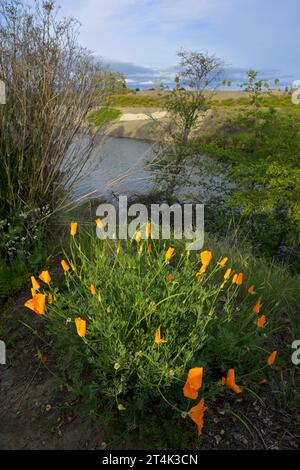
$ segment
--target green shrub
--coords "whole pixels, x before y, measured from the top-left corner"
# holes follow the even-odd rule
[[[163,105],[165,101],[165,96],[154,96],[152,97],[140,95],[133,95],[127,94],[129,95],[118,95],[110,97],[110,106],[128,106],[133,107],[137,106],[146,107],[159,107]]]
[[[99,126],[107,122],[117,119],[122,113],[118,110],[113,108],[112,108],[105,107],[101,108],[97,111],[92,112],[88,117],[88,121],[93,124],[97,126]]]
[[[227,200],[228,204],[233,208],[242,229],[253,242],[255,248],[266,254],[273,255],[278,255],[282,246],[290,247],[295,249],[299,248],[300,236],[300,206],[299,202],[300,190],[300,167],[299,162],[300,146],[299,121],[296,117],[282,114],[271,108],[267,110],[242,109],[238,115],[228,119],[226,130],[207,136],[202,137],[198,142],[198,150],[216,158],[227,164],[230,171],[229,175],[235,186]]]
[[[267,374],[273,373],[266,360],[273,347],[270,341],[280,323],[281,304],[275,301],[283,294],[283,279],[274,296],[268,298],[264,291],[270,291],[265,279],[260,278],[258,283],[254,264],[250,267],[252,258],[248,258],[228,246],[228,252],[223,252],[220,243],[216,243],[212,260],[204,273],[196,276],[201,264],[198,254],[186,252],[177,243],[174,255],[168,263],[165,259],[166,244],[156,241],[127,242],[96,240],[90,235],[71,239],[70,255],[67,259],[71,269],[67,271],[59,288],[49,284],[54,300],[46,309],[47,330],[53,345],[60,353],[60,366],[69,388],[75,396],[82,396],[89,413],[96,416],[102,408],[119,411],[124,419],[139,420],[147,408],[160,402],[160,415],[171,414],[180,417],[180,413],[186,413],[197,401],[183,397],[183,388],[189,369],[195,367],[204,367],[203,384],[199,392],[199,400],[203,395],[208,406],[212,408],[216,399],[227,400],[233,393],[220,384],[220,380],[231,367],[235,369],[237,382],[247,393],[257,389],[259,380]],[[76,333],[75,321],[78,317],[85,321],[87,330],[86,336],[80,337]],[[244,271],[243,284],[239,286],[233,283],[233,273]],[[263,298],[261,311],[258,315],[251,310],[259,298]],[[266,314],[267,322],[263,328],[258,328],[256,323],[261,314]],[[166,343],[156,344],[154,340],[159,329]],[[225,255],[230,256],[229,262],[223,267],[217,262]],[[230,280],[224,281],[224,275],[229,265],[232,269]],[[255,294],[247,293],[251,283],[255,283]],[[89,290],[92,284],[96,287],[93,293]],[[260,269],[261,276],[266,276],[267,267],[263,273]],[[148,252],[150,243],[153,253]]]

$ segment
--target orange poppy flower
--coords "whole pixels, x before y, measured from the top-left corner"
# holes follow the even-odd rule
[[[40,285],[37,280],[36,280],[34,276],[31,276],[31,279],[32,287],[34,290],[38,290],[40,289]]]
[[[196,423],[198,430],[198,435],[199,437],[202,433],[204,422],[203,417],[206,409],[204,399],[203,397],[198,404],[190,409],[188,413],[189,417]]]
[[[227,373],[226,382],[227,387],[232,389],[235,393],[239,394],[242,390],[241,389],[235,382],[235,372],[233,368],[231,369],[229,369]]]
[[[255,312],[257,315],[260,311],[261,305],[261,301],[260,298],[254,306],[252,310],[254,314]]]
[[[227,264],[228,260],[228,257],[224,257],[218,264],[222,267],[223,267]]]
[[[171,247],[169,247],[165,255],[165,261],[168,262],[169,262],[173,255],[175,251],[175,248]]]
[[[262,328],[264,327],[266,323],[266,319],[265,315],[262,315],[258,318],[257,322],[257,326],[258,328]]]
[[[277,355],[277,351],[274,351],[268,356],[267,361],[268,365],[271,365],[269,366],[273,365],[276,359]]]
[[[237,273],[233,275],[232,283],[238,285],[238,286],[242,285],[243,279],[243,273]]]
[[[227,378],[223,377],[222,378],[220,381],[221,385],[226,385],[226,379]]]
[[[142,238],[141,230],[138,230],[135,235],[135,239],[138,244],[141,240]]]
[[[44,270],[46,271],[42,271],[42,273],[38,276],[44,283],[49,284],[50,284],[51,280],[51,276],[48,270]]]
[[[70,270],[70,266],[65,260],[61,260],[61,265],[64,271],[66,272]]]
[[[200,253],[200,258],[203,266],[208,267],[212,259],[212,252],[207,250]]]
[[[50,293],[48,295],[48,303],[51,304],[53,303],[53,295],[54,294]]]
[[[194,399],[198,398],[198,392],[202,385],[203,369],[203,367],[197,367],[189,370],[187,380],[184,386],[183,391],[184,396],[188,398]]]
[[[225,273],[224,275],[224,279],[227,280],[228,280],[231,274],[232,269],[230,268],[228,268]]]
[[[101,219],[99,218],[97,218],[95,222],[96,222],[97,227],[101,230],[105,229],[104,228],[104,225]]]
[[[78,227],[78,223],[76,222],[71,222],[70,227],[70,232],[71,236],[75,236],[77,233]]]
[[[40,315],[44,314],[45,312],[46,300],[46,296],[43,294],[35,294],[32,298],[25,302],[24,306],[30,309],[36,313]]]
[[[167,277],[167,281],[170,282],[171,282],[173,278],[172,274],[169,274]]]
[[[90,287],[90,291],[92,295],[96,295],[96,288],[94,284],[91,284]]]
[[[86,321],[80,317],[76,317],[75,319],[75,323],[78,335],[81,337],[87,336],[86,335]]]
[[[146,239],[152,238],[151,237],[151,224],[149,221],[146,226],[146,232],[145,230]]]
[[[148,246],[148,253],[151,254],[152,254],[153,251],[152,246],[151,242]]]
[[[33,298],[36,294],[37,293],[35,289],[33,288],[31,288],[31,295]]]
[[[159,328],[156,332],[154,342],[157,344],[162,344],[167,342],[167,340],[161,338],[161,333]]]
[[[248,289],[248,293],[250,294],[254,294],[254,284],[252,284]]]

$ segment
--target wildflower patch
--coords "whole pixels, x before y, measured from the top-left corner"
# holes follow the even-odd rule
[[[273,334],[275,321],[264,299],[262,289],[224,253],[218,256],[211,250],[205,249],[196,254],[184,251],[173,241],[171,245],[159,240],[152,239],[150,226],[147,240],[137,237],[133,240],[101,240],[88,236],[88,247],[77,223],[73,221],[70,228],[70,252],[63,257],[60,266],[62,279],[59,288],[48,269],[31,276],[31,296],[24,305],[47,322],[47,330],[54,348],[60,352],[62,371],[67,371],[68,388],[77,396],[81,395],[90,414],[97,414],[103,406],[119,414],[119,419],[142,420],[145,411],[159,403],[159,413],[194,424],[200,437],[205,431],[206,421],[217,400],[228,402],[230,416],[234,416],[234,400],[244,394],[259,394],[259,387],[268,385],[267,376],[275,372],[281,352],[269,350],[269,338]]]

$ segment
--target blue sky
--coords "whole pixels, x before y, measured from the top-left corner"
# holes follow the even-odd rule
[[[140,81],[148,82],[171,76],[174,71],[172,66],[177,63],[176,52],[182,48],[213,53],[224,59],[230,71],[239,76],[248,68],[259,69],[265,78],[280,77],[284,83],[290,83],[295,79],[300,79],[300,64],[297,44],[300,15],[300,0],[122,0],[60,0],[61,10],[60,14],[67,16],[71,15],[79,19],[82,25],[80,39],[81,43],[112,64],[112,67],[127,70],[127,78],[132,82],[136,80],[138,73]]]

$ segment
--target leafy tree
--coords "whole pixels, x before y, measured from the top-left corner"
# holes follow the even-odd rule
[[[151,167],[156,173],[158,183],[168,197],[172,198],[177,185],[183,181],[185,162],[189,152],[188,144],[191,133],[197,126],[200,118],[204,116],[209,107],[209,100],[212,96],[215,89],[218,85],[223,63],[220,59],[213,55],[209,55],[201,52],[191,52],[183,50],[177,54],[180,60],[179,67],[179,72],[175,82],[177,87],[169,93],[165,102],[165,107],[169,116],[169,122],[163,129],[163,135],[157,153],[157,157]]]

